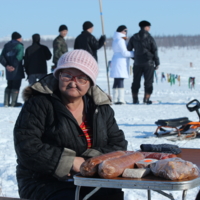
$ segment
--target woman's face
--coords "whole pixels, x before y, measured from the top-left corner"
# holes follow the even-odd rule
[[[84,96],[87,92],[91,85],[89,77],[84,73],[77,69],[72,68],[68,68],[68,69],[61,70],[59,74],[59,89],[61,93],[65,98],[69,99],[73,99],[78,98]]]
[[[127,35],[127,29],[126,29],[121,32],[122,33],[126,35]]]

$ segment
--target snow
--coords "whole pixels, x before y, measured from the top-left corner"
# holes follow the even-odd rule
[[[185,106],[190,100],[199,99],[200,86],[199,88],[200,81],[198,79],[200,73],[200,69],[199,65],[200,61],[200,48],[179,48],[177,47],[168,49],[162,48],[159,49],[159,54],[161,62],[161,66],[157,71],[158,79],[158,83],[154,83],[154,92],[151,99],[161,101],[161,103],[152,105],[143,105],[142,102],[144,90],[143,87],[143,80],[142,80],[139,98],[141,104],[137,105],[125,104],[127,105],[113,105],[112,107],[115,112],[115,116],[119,127],[123,130],[128,141],[128,150],[137,150],[140,148],[140,144],[148,143],[155,144],[166,143],[175,144],[180,147],[191,148],[199,148],[199,139],[187,140],[172,142],[167,140],[167,138],[156,138],[153,134],[156,128],[155,122],[159,119],[163,119],[183,117],[187,117],[191,120],[196,121],[200,120],[195,112],[189,112]],[[15,176],[16,164],[16,157],[13,142],[13,130],[16,119],[21,109],[22,108],[4,108],[3,105],[4,89],[6,86],[6,80],[2,80],[0,76],[0,158],[0,196],[18,197],[18,190]],[[99,52],[99,62],[100,72],[96,83],[105,91],[108,92],[107,85],[105,62],[103,48]],[[147,190],[138,190],[124,189],[125,193],[125,200],[147,200]],[[176,74],[181,76],[181,84],[179,87],[177,79],[175,85],[170,86],[169,82],[161,82],[161,72]],[[132,77],[125,80],[125,98],[128,103],[132,101],[130,88],[132,81]],[[188,190],[187,199],[194,199],[200,187],[196,187],[196,188]],[[188,88],[188,78],[190,77],[196,77],[196,84],[195,89],[192,90]],[[182,199],[182,191],[165,191],[173,194],[174,198],[178,200]],[[152,199],[156,200],[167,199],[167,198],[155,192],[152,192]],[[107,54],[108,60],[111,60],[112,55],[112,51],[108,49]],[[21,90],[28,85],[27,81],[23,80]],[[49,72],[52,64],[52,60],[48,62]],[[110,77],[110,88],[112,88],[113,81]],[[189,64],[190,62],[194,63],[192,69]],[[4,69],[0,64],[0,70]],[[19,102],[23,99],[20,97]]]

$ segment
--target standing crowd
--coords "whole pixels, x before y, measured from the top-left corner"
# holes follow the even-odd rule
[[[154,39],[149,33],[151,24],[147,21],[142,21],[139,23],[140,31],[132,36],[127,43],[127,27],[124,25],[119,26],[114,34],[112,43],[113,55],[110,67],[110,77],[114,78],[112,101],[115,104],[124,104],[126,103],[124,95],[124,80],[130,76],[132,70],[129,63],[130,58],[134,59],[133,74],[133,82],[131,87],[133,100],[133,104],[139,104],[139,99],[138,97],[141,79],[142,75],[144,78],[144,87],[145,91],[143,101],[144,104],[152,104],[150,97],[153,91],[153,82],[155,70],[157,70],[160,64],[158,54],[157,46]],[[24,71],[26,73],[29,84],[31,85],[46,75],[47,75],[47,61],[51,59],[52,55],[48,48],[40,43],[40,35],[35,33],[32,37],[32,45],[27,48],[24,56],[24,48],[22,42],[22,37],[19,33],[15,32],[12,35],[12,40],[5,45],[0,57],[0,62],[6,69],[7,86],[5,90],[4,99],[4,106],[6,107],[10,106],[15,107],[22,106],[22,104],[17,102],[17,100],[21,84],[21,80],[25,78]],[[94,26],[91,21],[85,21],[83,25],[81,34],[75,39],[74,49],[82,49],[88,51],[98,62],[97,54],[97,50],[103,46],[106,40],[105,35],[102,35],[98,41],[92,34]],[[53,61],[52,72],[56,69],[59,58],[65,53],[68,52],[68,47],[66,41],[64,39],[68,32],[68,27],[62,24],[59,28],[59,35],[53,40]]]
[[[27,48],[24,55],[24,48],[22,42],[22,36],[17,32],[13,32],[11,37],[11,41],[6,44],[3,49],[0,58],[0,63],[6,68],[6,72],[7,86],[5,90],[4,97],[4,106],[7,107],[9,106],[14,107],[18,107],[23,105],[17,101],[22,79],[25,78],[24,70],[26,74],[29,84],[31,85],[40,79],[47,75],[47,61],[51,59],[52,55],[49,49],[45,46],[40,43],[40,35],[35,33],[32,37],[32,45]],[[89,52],[95,59],[97,62],[97,50],[101,48],[105,42],[106,38],[103,34],[98,41],[92,34],[93,30],[93,24],[87,20],[83,25],[83,30],[81,34],[75,39],[74,49],[83,49]],[[52,73],[57,66],[58,61],[61,56],[68,51],[68,47],[66,42],[64,38],[68,32],[68,27],[65,25],[61,25],[59,28],[59,35],[54,39],[53,44],[53,60]]]

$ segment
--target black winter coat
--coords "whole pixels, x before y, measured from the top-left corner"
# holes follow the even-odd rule
[[[26,71],[27,75],[34,74],[47,74],[47,63],[46,61],[51,59],[52,54],[51,53],[47,46],[41,45],[41,44],[37,42],[33,42],[33,44],[26,49],[24,61],[24,67]]]
[[[157,48],[157,46],[154,39],[153,38],[148,32],[142,29],[142,30],[139,31],[139,33],[134,34],[130,39],[127,47],[129,51],[132,51],[134,48],[134,65],[143,65],[147,64],[152,65],[156,65],[156,66],[160,65]]]
[[[70,111],[62,104],[58,90],[58,82],[52,75],[48,75],[41,80],[25,90],[24,94],[27,100],[24,105],[15,124],[14,133],[14,139],[15,149],[18,157],[17,176],[20,197],[27,199],[45,199],[54,192],[64,188],[75,188],[73,182],[66,182],[66,176],[70,171],[75,156],[91,157],[118,150],[127,150],[127,145],[123,131],[119,129],[114,117],[114,113],[110,105],[110,101],[107,95],[97,86],[92,86],[84,97],[86,113],[88,120],[93,131],[93,145],[92,149],[87,149],[87,143],[82,131]]]
[[[87,51],[97,60],[98,60],[97,55],[97,50],[101,48],[104,44],[105,40],[105,36],[101,36],[99,40],[100,41],[96,40],[96,39],[91,33],[87,31],[83,31],[75,40],[74,47],[74,49],[82,49]]]

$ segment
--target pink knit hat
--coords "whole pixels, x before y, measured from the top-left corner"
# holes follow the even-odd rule
[[[75,68],[81,71],[91,78],[91,81],[92,79],[94,86],[96,83],[96,79],[98,75],[98,66],[96,61],[91,54],[84,50],[73,50],[73,51],[63,54],[58,61],[57,68],[56,67],[53,73],[54,77],[58,79],[59,75],[59,71],[62,69],[73,68]]]

